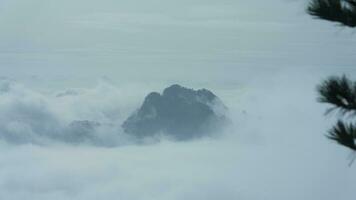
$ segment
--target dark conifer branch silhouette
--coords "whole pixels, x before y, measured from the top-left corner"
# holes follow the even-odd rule
[[[354,82],[349,79],[345,76],[338,77],[334,76],[330,77],[317,86],[317,90],[319,94],[318,101],[322,103],[327,103],[333,106],[327,113],[334,110],[338,110],[343,116],[350,113],[354,115],[356,114],[356,82]],[[346,124],[340,119],[335,126],[330,130],[326,136],[330,139],[335,141],[339,144],[348,148],[356,152],[356,124]]]
[[[356,126],[353,124],[346,124],[340,120],[339,120],[337,124],[330,130],[328,135],[326,136],[330,139],[335,141],[339,144],[349,148],[352,150],[356,151],[356,146],[355,142],[356,136]]]
[[[354,114],[356,113],[356,83],[349,80],[345,75],[341,77],[330,77],[317,87],[319,95],[318,101],[322,103],[328,103],[333,105],[333,108],[330,109],[329,112],[337,109],[343,114],[351,113]]]
[[[307,9],[307,12],[311,15],[321,19],[337,22],[341,23],[343,25],[351,27],[356,27],[356,0],[311,0]]]
[[[337,109],[341,115],[352,114],[352,116],[356,116],[356,82],[349,80],[346,76],[338,77],[329,77],[329,78],[320,84],[317,88],[319,94],[318,101],[322,103],[327,103],[332,105],[333,107],[327,110],[327,114]],[[352,28],[356,27],[356,0],[310,0],[307,10],[309,14],[317,18],[330,21],[337,22],[345,26],[352,27]],[[356,124],[346,124],[340,119],[337,124],[328,132],[327,137],[330,139],[335,141],[339,144],[352,150],[353,151],[350,166],[356,159]]]

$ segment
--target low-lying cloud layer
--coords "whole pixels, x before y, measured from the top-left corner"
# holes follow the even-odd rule
[[[132,133],[125,132],[122,127],[123,121],[128,118],[127,111],[133,113],[132,106],[136,106],[136,110],[139,106],[132,103],[135,101],[110,83],[101,81],[97,86],[91,89],[69,89],[62,91],[46,93],[30,89],[15,81],[4,78],[0,82],[0,139],[10,143],[20,144],[24,144],[28,143],[40,145],[48,145],[52,143],[84,144],[109,147],[132,143],[142,139]],[[201,116],[194,118],[199,107],[193,113],[182,112],[179,114],[188,116],[202,124],[194,124],[190,121],[192,127],[202,125],[204,121],[199,122],[200,118],[215,116],[213,105],[206,105],[206,109],[212,112],[211,116]],[[175,109],[175,101],[174,97],[164,108],[168,112]],[[148,133],[149,130],[143,129],[143,136],[151,134],[151,137],[159,133]],[[194,106],[200,106],[200,104],[183,104],[180,106],[192,106],[188,109],[194,109]],[[212,128],[215,121],[211,121],[211,127],[207,120],[204,126]],[[199,134],[189,132],[185,139],[194,138],[192,134]],[[128,93],[137,94],[136,99],[141,90],[136,91],[127,91]],[[144,140],[157,140],[158,138],[145,137]],[[175,131],[176,137],[180,136],[179,130],[171,130]],[[179,121],[183,123],[184,116],[180,116]],[[185,128],[183,124],[182,130],[191,131],[195,131]],[[204,135],[203,130],[198,133]],[[211,131],[204,129],[204,132]],[[150,123],[145,125],[149,127]]]
[[[349,167],[347,157],[350,152],[326,139],[324,135],[336,120],[331,116],[323,117],[326,106],[316,103],[315,85],[325,76],[345,73],[356,80],[355,60],[356,42],[352,29],[334,27],[332,23],[313,19],[304,12],[307,1],[274,0],[270,1],[250,0],[193,0],[106,0],[98,1],[76,0],[30,0],[0,0],[0,136],[0,200],[109,200],[113,199],[128,200],[331,200],[355,199],[356,165]],[[219,138],[209,138],[186,142],[174,142],[164,139],[152,145],[132,145],[133,140],[123,135],[120,125],[142,102],[146,94],[152,91],[160,91],[174,82],[192,88],[207,88],[214,92],[229,107],[232,124]],[[102,76],[105,80],[96,84],[92,81]],[[85,131],[90,137],[80,137]],[[101,124],[103,128],[97,129],[97,122]],[[15,81],[1,76],[13,77]],[[77,137],[71,138],[73,131]]]
[[[0,81],[0,136],[2,140],[12,143],[23,144],[23,143],[46,144],[55,142],[84,143],[107,146],[117,145],[121,142],[127,142],[122,133],[120,126],[122,122],[127,115],[126,112],[131,111],[130,102],[125,99],[129,97],[120,93],[119,89],[107,83],[102,82],[92,89],[71,89],[63,91],[47,93],[33,90],[15,81],[4,79]],[[122,104],[124,99],[128,104]]]
[[[231,88],[222,88],[215,90],[231,109],[233,125],[223,137],[176,143],[164,140],[153,145],[128,145],[112,148],[106,148],[89,145],[81,145],[77,146],[47,142],[45,146],[31,145],[14,145],[3,142],[0,145],[0,199],[21,199],[54,200],[73,199],[77,200],[114,199],[136,200],[143,199],[161,200],[232,199],[260,200],[269,199],[311,200],[318,199],[330,200],[353,198],[356,184],[355,168],[347,166],[348,151],[328,141],[323,134],[332,123],[333,118],[325,119],[322,115],[326,107],[315,102],[315,85],[319,80],[319,76],[314,73],[297,73],[290,69],[274,75],[274,79],[259,79],[258,84],[253,81]],[[54,133],[47,126],[61,124],[65,125],[75,119],[100,120],[108,123],[112,119],[120,120],[134,109],[142,98],[103,82],[93,89],[77,89],[54,93],[34,92],[19,84],[7,81],[1,88],[1,131],[7,133],[20,125],[9,126],[10,120],[20,116],[26,117],[28,124],[21,126],[26,128],[16,130],[19,135],[26,134],[28,138],[32,136],[26,129],[30,125],[44,133]],[[119,142],[112,138],[111,131],[106,131],[107,135],[100,136],[102,141]],[[36,116],[47,124],[38,123],[30,118]],[[36,141],[44,142],[43,137],[36,135]],[[119,111],[115,117],[110,111]],[[131,103],[137,96],[140,100]],[[122,94],[132,94],[131,98]],[[299,77],[303,77],[302,83]],[[127,106],[132,108],[123,109]]]

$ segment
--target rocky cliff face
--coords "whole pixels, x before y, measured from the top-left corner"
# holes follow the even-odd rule
[[[185,88],[179,85],[172,85],[164,90],[162,94],[155,92],[150,93],[145,99],[141,107],[124,122],[122,126],[126,133],[134,135],[140,138],[144,138],[161,134],[179,140],[185,140],[197,138],[208,135],[220,127],[226,122],[226,118],[224,114],[226,108],[218,97],[208,90],[204,89],[196,90]],[[219,111],[215,109],[219,107]]]

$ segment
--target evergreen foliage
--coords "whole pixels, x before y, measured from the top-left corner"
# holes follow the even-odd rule
[[[352,124],[345,124],[343,121],[339,120],[337,124],[329,131],[329,135],[327,135],[328,138],[332,140],[334,140],[338,143],[353,150],[356,150],[355,138],[356,136],[356,126]]]
[[[327,113],[330,113],[330,111],[337,110],[343,115],[351,114],[352,115],[356,114],[356,82],[353,82],[345,76],[341,77],[330,77],[318,86],[317,89],[319,94],[318,101],[322,103],[327,103],[332,105],[332,109],[329,109]],[[335,141],[339,144],[356,151],[356,124],[347,124],[340,119],[337,124],[330,130],[327,136],[330,139]]]
[[[351,27],[356,27],[356,0],[311,0],[306,11],[311,15],[321,19],[337,22],[341,23],[343,25]]]
[[[317,88],[319,95],[318,101],[322,103],[327,103],[333,106],[327,110],[327,114],[337,109],[342,116],[347,115],[352,116],[356,115],[356,83],[350,80],[345,76],[340,77],[330,77],[318,86]],[[320,19],[336,22],[352,28],[356,27],[356,0],[310,0],[307,10],[309,14]],[[335,126],[329,131],[327,137],[332,140],[336,141],[337,143],[350,149],[356,152],[356,124],[347,124],[340,119]]]
[[[320,85],[319,85],[317,89],[319,93],[320,97],[319,95],[318,101],[322,103],[329,103],[333,105],[333,107],[330,111],[338,109],[341,113],[342,114],[346,114],[352,112],[352,113],[356,113],[356,84],[349,80],[346,76],[341,76],[343,77],[331,77],[326,80]]]

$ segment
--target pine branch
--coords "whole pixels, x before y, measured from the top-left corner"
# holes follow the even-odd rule
[[[349,80],[345,75],[341,77],[330,77],[317,87],[319,95],[318,101],[322,103],[328,103],[333,105],[334,107],[329,110],[332,111],[337,109],[344,115],[350,112],[356,115],[356,83]]]
[[[338,121],[338,123],[330,130],[328,135],[326,136],[330,139],[335,141],[339,144],[349,148],[355,151],[356,151],[356,146],[355,142],[356,138],[356,125],[351,124],[347,125],[343,122],[342,121]]]
[[[338,22],[346,26],[352,27],[356,27],[356,0],[311,0],[307,9],[307,11],[309,14],[318,18],[331,21]]]

